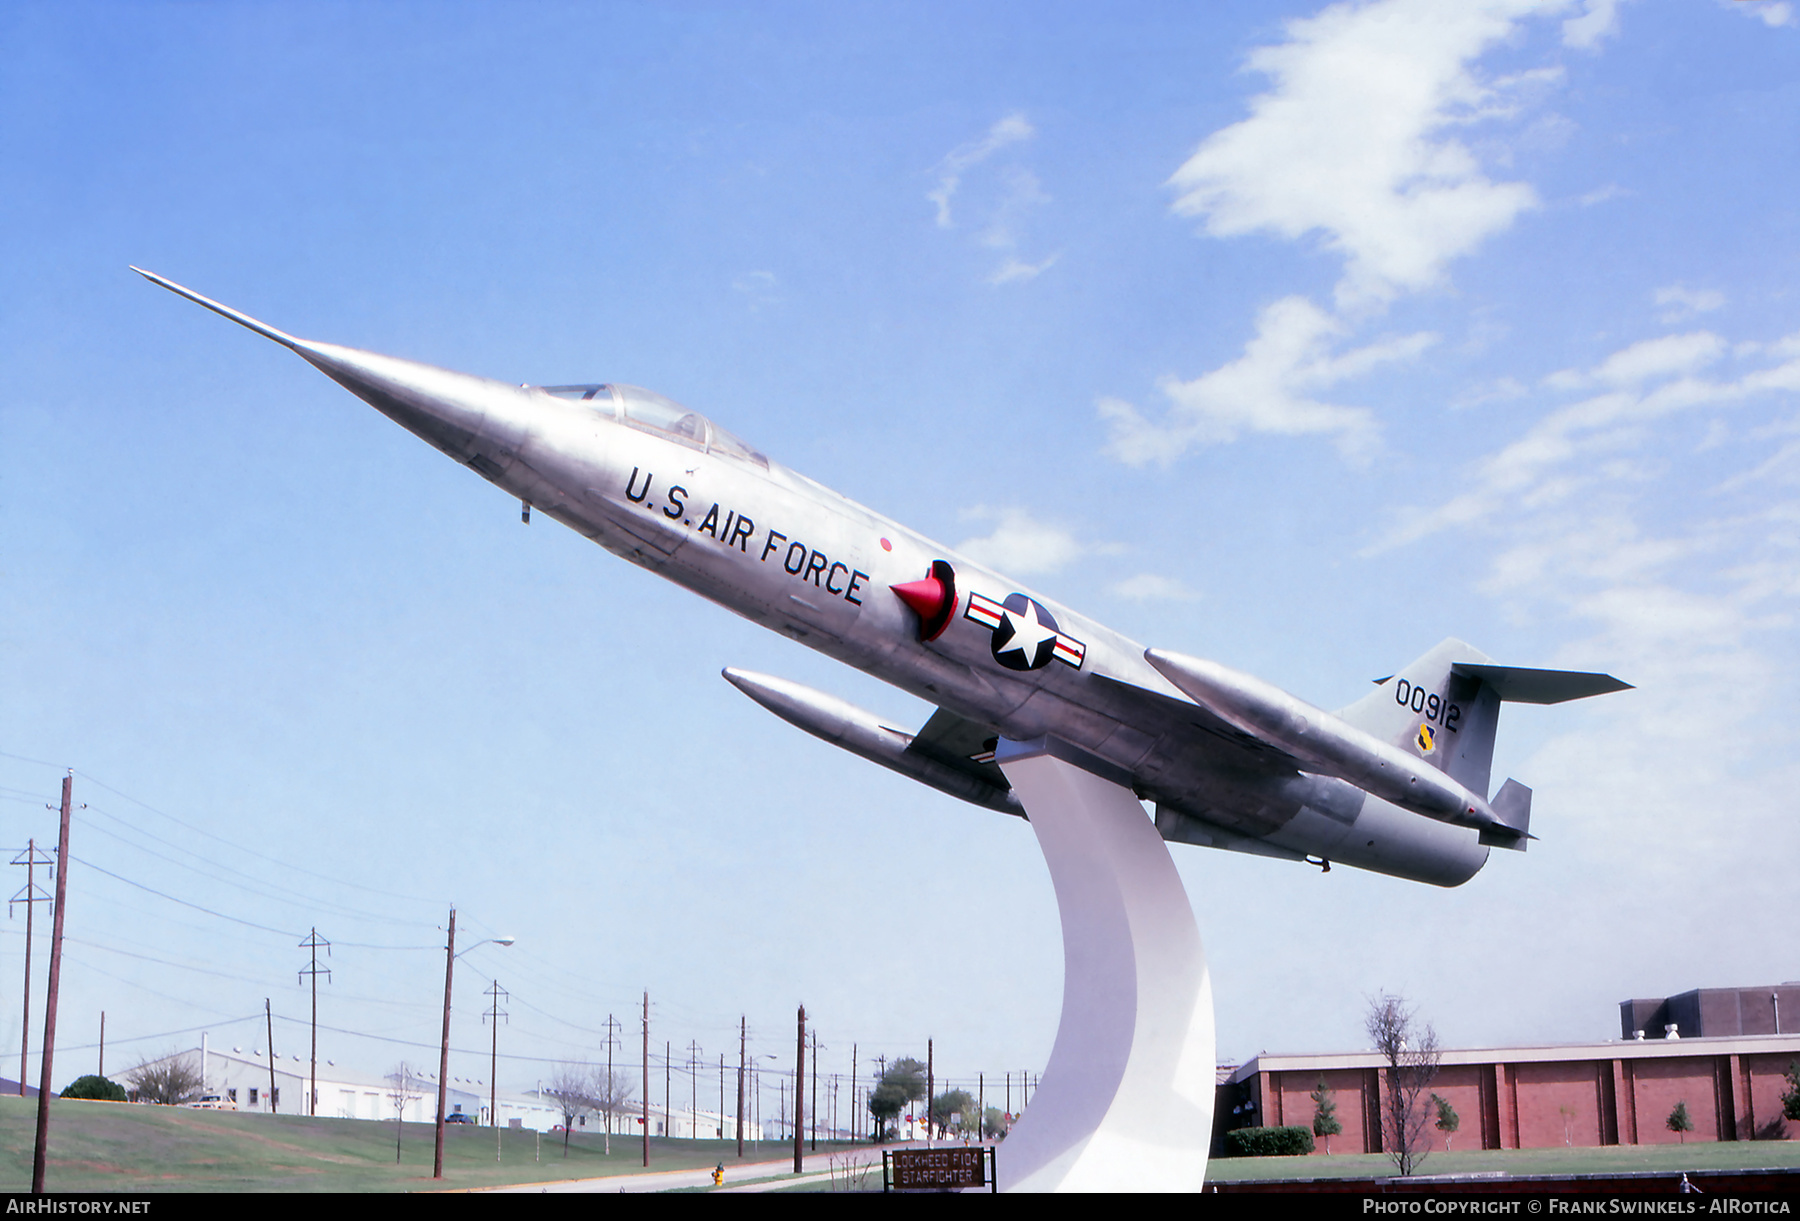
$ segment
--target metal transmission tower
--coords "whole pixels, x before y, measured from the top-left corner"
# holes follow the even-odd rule
[[[29,1035],[29,1012],[34,903],[52,901],[51,897],[35,884],[35,868],[40,865],[50,866],[54,877],[53,859],[35,848],[35,839],[29,839],[27,848],[12,860],[12,865],[24,865],[28,871],[27,885],[9,901],[9,919],[14,904],[23,903],[27,908],[27,925],[25,947],[25,966],[21,1031],[21,1058],[18,1082],[18,1095],[22,1097],[26,1094],[27,1066]]]
[[[622,1046],[617,1037],[617,1032],[623,1026],[610,1012],[606,1018],[607,1078],[605,1089],[610,1103],[605,1117],[606,1127],[606,1152],[610,1154],[610,1137],[613,1124],[614,1112],[620,1103],[614,1070],[614,1050]]]
[[[307,939],[299,943],[300,947],[311,950],[310,964],[297,973],[300,979],[311,978],[311,1074],[309,1083],[306,1114],[315,1117],[318,1097],[317,1082],[317,990],[318,978],[322,973],[328,980],[331,972],[318,964],[318,949],[325,948],[329,957],[331,943],[318,935],[315,928],[311,928]]]
[[[691,1040],[688,1049],[690,1053],[690,1139],[698,1139],[699,1131],[697,1116],[697,1089],[699,1066],[702,1049],[696,1040]]]
[[[490,1007],[483,1015],[484,1023],[492,1018],[492,1036],[490,1070],[490,1121],[496,1129],[496,1162],[501,1160],[501,1129],[497,1109],[497,1036],[498,1026],[502,1018],[509,1020],[509,1015],[499,1007],[502,1001],[509,998],[509,994],[495,979],[486,993],[490,998]]]

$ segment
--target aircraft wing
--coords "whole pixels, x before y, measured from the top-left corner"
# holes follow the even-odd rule
[[[1267,739],[1239,730],[1199,703],[1162,694],[1134,683],[1096,672],[1092,680],[1108,695],[1109,711],[1119,720],[1151,738],[1185,745],[1189,750],[1203,752],[1211,766],[1280,773],[1303,770],[1304,763]]]
[[[907,746],[906,752],[924,756],[1004,790],[1011,785],[993,759],[998,732],[996,727],[962,717],[939,707]]]

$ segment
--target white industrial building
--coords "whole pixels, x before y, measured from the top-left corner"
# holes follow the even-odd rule
[[[201,1068],[204,1095],[218,1095],[222,1109],[262,1113],[305,1114],[310,1058],[300,1054],[276,1055],[272,1061],[261,1047],[220,1049],[204,1039],[201,1045],[163,1059],[185,1059]],[[414,1069],[401,1091],[390,1077],[361,1073],[322,1058],[318,1064],[316,1116],[393,1121],[397,1116],[407,1122],[431,1123],[436,1118],[437,1072]],[[530,1094],[506,1093],[497,1097],[500,1124],[546,1132],[562,1122],[562,1113],[551,1103]],[[446,1088],[446,1113],[471,1115],[479,1124],[490,1125],[489,1091],[484,1080],[452,1076]]]

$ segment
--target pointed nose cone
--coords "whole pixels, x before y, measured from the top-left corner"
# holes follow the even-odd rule
[[[329,377],[403,427],[490,479],[498,479],[511,463],[529,431],[530,410],[526,392],[516,386],[395,357],[295,337],[153,273],[134,267],[138,274],[294,351]]]
[[[491,477],[515,456],[527,430],[518,387],[411,361],[332,344],[295,340],[293,350],[333,380],[411,432],[458,461],[474,466]]]

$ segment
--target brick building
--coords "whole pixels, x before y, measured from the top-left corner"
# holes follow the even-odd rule
[[[1665,1122],[1678,1104],[1685,1103],[1694,1128],[1685,1138],[1694,1141],[1800,1138],[1800,1122],[1784,1122],[1781,1097],[1788,1087],[1784,1073],[1800,1056],[1800,1033],[1730,1033],[1689,1038],[1633,1038],[1617,1042],[1443,1051],[1438,1077],[1429,1089],[1450,1101],[1460,1120],[1452,1149],[1495,1149],[1676,1143],[1680,1138]],[[1215,1113],[1215,1155],[1220,1154],[1223,1131],[1242,1126],[1311,1125],[1315,1110],[1312,1095],[1322,1081],[1332,1093],[1342,1133],[1330,1139],[1332,1153],[1381,1152],[1379,1089],[1388,1068],[1378,1052],[1260,1056],[1235,1070],[1219,1088]],[[1770,988],[1741,990],[1769,1009]],[[1428,1126],[1434,1148],[1444,1149],[1445,1134]],[[1666,1004],[1702,994],[1688,993],[1665,1002],[1625,1002],[1625,1006]],[[1799,999],[1789,1014],[1800,1027]]]

